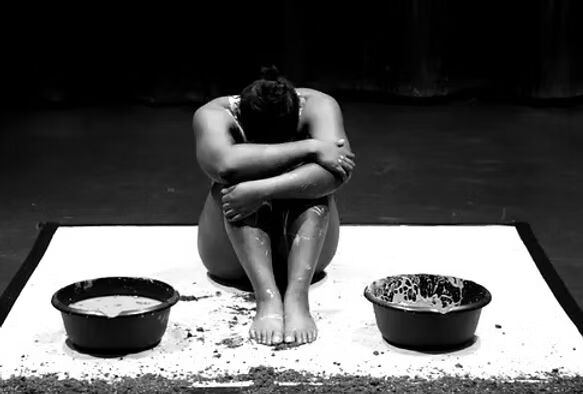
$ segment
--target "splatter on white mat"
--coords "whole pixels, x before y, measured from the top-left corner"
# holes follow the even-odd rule
[[[43,258],[21,293],[0,330],[0,377],[54,373],[80,379],[132,376],[151,373],[172,377],[194,373],[210,378],[223,374],[246,373],[253,365],[327,374],[342,373],[375,376],[401,376],[438,377],[444,375],[505,378],[538,377],[553,370],[565,375],[581,375],[583,371],[583,339],[550,291],[513,226],[343,226],[338,250],[324,280],[312,286],[310,293],[311,309],[319,329],[319,338],[312,344],[285,350],[256,344],[247,338],[255,303],[241,291],[220,286],[208,279],[196,249],[197,226],[82,226],[58,228]],[[167,330],[160,344],[151,350],[114,358],[96,357],[76,352],[68,346],[60,313],[50,305],[50,297],[57,289],[76,281],[106,276],[135,276],[155,278],[169,283],[183,295],[196,296],[198,301],[181,301],[172,308]],[[483,310],[476,333],[477,341],[465,349],[446,353],[425,353],[397,348],[385,342],[377,329],[372,306],[363,296],[364,287],[374,280],[389,275],[422,272],[451,275],[475,281],[489,289],[494,299]]]

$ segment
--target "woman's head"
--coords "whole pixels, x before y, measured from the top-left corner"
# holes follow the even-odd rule
[[[297,134],[297,128],[299,117],[299,98],[293,85],[288,80],[281,76],[276,68],[274,66],[267,68],[262,68],[262,77],[244,88],[240,96],[239,119],[249,141],[257,143],[280,143],[294,140]]]

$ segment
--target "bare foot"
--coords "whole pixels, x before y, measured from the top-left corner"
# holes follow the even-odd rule
[[[317,337],[317,327],[309,311],[309,306],[307,294],[291,294],[287,293],[285,297],[284,302],[284,312],[285,330],[284,339],[285,343],[293,343],[299,345],[313,342]]]
[[[280,296],[276,296],[267,300],[257,300],[257,312],[254,318],[249,332],[250,338],[261,344],[268,345],[276,345],[282,343],[283,339],[283,330],[284,326],[282,301]]]

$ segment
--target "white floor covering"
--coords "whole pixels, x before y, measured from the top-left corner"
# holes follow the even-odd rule
[[[245,373],[254,365],[327,374],[343,373],[376,376],[407,376],[438,377],[444,375],[508,378],[543,377],[554,369],[565,375],[583,375],[583,339],[550,291],[513,226],[342,226],[338,251],[324,280],[312,286],[310,292],[311,308],[319,329],[319,339],[314,343],[287,350],[279,350],[256,344],[247,338],[254,303],[244,299],[240,291],[219,286],[209,280],[196,250],[197,226],[89,226],[85,227],[59,227],[47,251],[14,305],[0,331],[0,377],[54,373],[87,379],[137,375],[149,372],[169,377],[191,373],[211,378],[224,373]],[[50,298],[57,289],[75,281],[105,276],[142,276],[155,278],[171,284],[183,295],[210,296],[196,301],[181,301],[172,308],[168,328],[157,348],[122,357],[101,358],[79,353],[68,347],[60,313],[50,305]],[[478,340],[469,347],[454,352],[432,354],[400,349],[384,342],[376,326],[372,306],[363,296],[364,287],[375,279],[389,275],[421,272],[454,275],[480,283],[490,290],[494,300],[483,310],[476,333]]]

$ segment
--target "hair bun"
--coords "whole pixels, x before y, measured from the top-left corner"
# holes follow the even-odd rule
[[[263,80],[277,81],[280,76],[281,76],[279,71],[276,66],[272,65],[268,66],[265,66],[261,68],[261,76]]]

